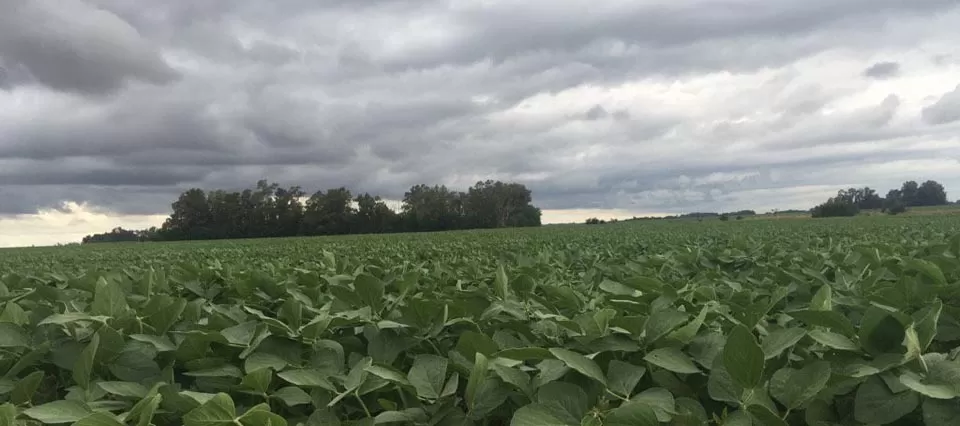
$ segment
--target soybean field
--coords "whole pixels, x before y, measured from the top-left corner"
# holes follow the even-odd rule
[[[0,425],[156,426],[273,425],[589,426],[722,425],[738,426],[957,425],[960,412],[960,214],[804,220],[672,220],[437,233],[163,243],[126,243],[0,250]]]

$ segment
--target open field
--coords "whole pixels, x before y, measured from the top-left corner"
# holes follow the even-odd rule
[[[140,243],[0,250],[0,424],[155,425],[492,425],[880,425],[955,425],[960,413],[960,215],[931,214],[806,220],[660,221],[440,233],[169,243]]]

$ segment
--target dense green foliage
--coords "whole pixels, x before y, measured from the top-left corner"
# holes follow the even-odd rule
[[[811,211],[813,218],[855,216],[862,210],[879,209],[894,215],[906,212],[908,207],[940,206],[949,204],[945,190],[942,184],[932,180],[928,180],[919,185],[916,181],[907,181],[903,183],[900,189],[891,189],[885,197],[880,197],[876,191],[869,187],[840,190],[836,196],[815,207]]]
[[[459,232],[231,241],[131,244],[0,250],[0,424],[165,425],[529,425],[953,425],[960,416],[960,216],[909,217],[874,216],[851,219],[798,220],[622,222],[599,227],[576,226]]]
[[[821,204],[814,207],[811,211],[811,216],[814,218],[837,217],[850,217],[855,216],[860,213],[860,208],[857,204],[839,197],[834,197]]]
[[[400,211],[396,212],[379,197],[366,193],[355,196],[344,187],[315,192],[304,202],[300,201],[307,196],[300,187],[284,188],[261,179],[255,188],[237,192],[220,190],[206,191],[196,188],[185,191],[171,206],[172,212],[162,227],[139,231],[116,228],[109,232],[85,237],[82,243],[133,241],[162,241],[276,237],[434,231],[467,229],[540,226],[542,211],[531,204],[532,194],[524,185],[490,180],[477,183],[466,192],[453,191],[442,185],[416,185],[404,194]]]

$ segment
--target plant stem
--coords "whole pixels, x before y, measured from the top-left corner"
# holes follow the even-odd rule
[[[368,408],[362,399],[359,395],[357,391],[354,392],[354,397],[355,397],[362,407],[365,413],[368,418],[371,418],[372,416]]]

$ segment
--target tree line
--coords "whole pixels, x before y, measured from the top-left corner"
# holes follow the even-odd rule
[[[875,190],[869,187],[840,190],[837,195],[818,205],[811,210],[812,217],[856,216],[862,210],[877,209],[890,214],[897,214],[905,212],[908,208],[913,207],[945,205],[949,204],[946,192],[943,185],[933,180],[928,180],[919,185],[916,181],[905,181],[899,189],[892,189],[888,191],[885,197],[881,197]]]
[[[380,197],[368,193],[354,194],[344,187],[318,191],[308,196],[299,186],[285,187],[261,179],[254,188],[237,191],[190,189],[182,193],[171,206],[172,212],[161,226],[143,230],[114,229],[109,232],[85,237],[83,243],[126,241],[164,241],[275,237],[435,231],[466,229],[541,226],[541,210],[531,204],[533,193],[522,184],[489,180],[476,183],[465,192],[451,190],[443,185],[415,185],[405,193],[399,211],[395,211]]]

